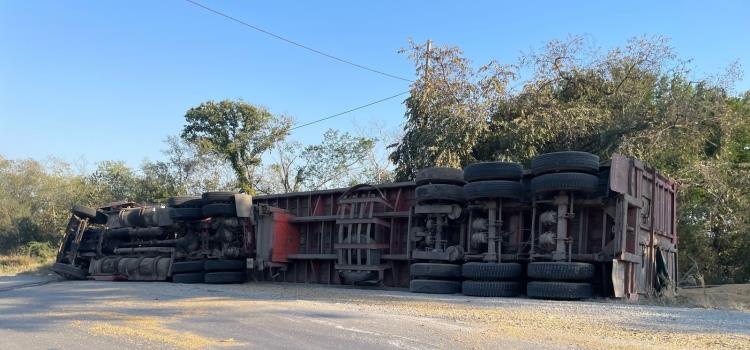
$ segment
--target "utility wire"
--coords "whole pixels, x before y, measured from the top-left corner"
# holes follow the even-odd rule
[[[325,117],[312,121],[302,124],[296,125],[290,128],[290,131],[327,120],[336,117],[358,110],[392,99],[405,94],[409,93],[411,91],[406,91],[390,96],[370,103],[353,108],[342,112]]]
[[[340,58],[324,52],[291,40],[258,27],[209,7],[193,0],[184,0],[196,6],[235,22],[260,32],[277,39],[299,47],[337,61],[381,75],[396,79],[409,82],[413,82],[413,80],[405,78],[362,65],[353,62],[345,59]]]

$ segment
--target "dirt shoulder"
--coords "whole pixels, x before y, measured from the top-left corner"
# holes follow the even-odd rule
[[[680,304],[691,307],[697,307],[712,308],[750,312],[750,284],[728,284],[726,285],[712,286],[704,288],[695,288],[679,289],[677,299]]]

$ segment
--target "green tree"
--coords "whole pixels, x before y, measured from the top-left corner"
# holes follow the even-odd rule
[[[98,200],[100,201],[98,205],[108,202],[120,200],[130,200],[134,201],[143,198],[138,198],[137,187],[138,179],[134,171],[130,168],[122,161],[104,161],[97,164],[97,168],[89,177],[90,184],[94,186],[99,194]]]
[[[396,167],[396,180],[411,180],[418,169],[431,166],[445,166],[460,167],[474,160],[472,148],[486,130],[487,106],[481,98],[482,87],[476,82],[477,76],[470,63],[457,47],[434,48],[428,51],[426,46],[410,42],[410,48],[404,50],[415,63],[416,70],[423,73],[419,79],[413,83],[409,97],[405,101],[406,108],[404,136],[390,156]],[[494,82],[502,86],[502,78]]]
[[[376,185],[394,182],[395,180],[393,164],[390,158],[391,149],[397,145],[401,139],[401,134],[399,126],[393,125],[389,126],[381,121],[370,121],[367,125],[361,125],[355,124],[356,135],[373,140],[374,144],[366,153],[365,159],[362,166],[362,172],[360,182]]]
[[[16,251],[34,242],[50,242],[55,246],[70,214],[69,209],[74,202],[89,205],[89,195],[95,191],[89,187],[85,177],[74,172],[69,164],[55,159],[50,159],[43,162],[32,160],[9,160],[0,156],[0,254]]]
[[[288,118],[271,114],[267,109],[249,104],[241,100],[234,101],[228,100],[223,100],[219,102],[208,101],[188,110],[185,116],[186,124],[181,134],[182,138],[191,143],[196,145],[204,152],[213,154],[229,163],[237,176],[239,187],[249,193],[254,193],[253,183],[256,170],[261,163],[261,155],[272,147],[275,142],[284,139],[292,123]]]
[[[279,142],[276,147],[277,155],[276,162],[270,165],[260,186],[260,191],[266,193],[291,192],[303,190],[315,190],[348,186],[363,179],[362,173],[367,165],[366,161],[375,144],[376,140],[363,137],[359,137],[329,129],[323,134],[323,141],[319,144],[304,147],[296,142]]]
[[[170,136],[165,141],[167,147],[163,152],[166,158],[165,162],[174,185],[175,192],[180,195],[196,194],[208,191],[225,190],[236,188],[236,179],[233,172],[222,159],[211,153],[202,152],[196,145],[189,143],[177,136]]]
[[[181,192],[178,187],[178,183],[173,172],[168,163],[160,161],[144,161],[140,167],[140,173],[135,182],[135,186],[134,190],[135,194],[134,200],[143,203],[165,203],[168,197],[177,195]]]

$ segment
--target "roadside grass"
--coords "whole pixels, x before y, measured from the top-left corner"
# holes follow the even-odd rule
[[[17,251],[4,255],[0,255],[0,275],[4,276],[20,274],[49,274],[49,269],[55,260],[55,250],[52,245],[46,242],[29,242]]]
[[[55,257],[44,258],[25,255],[11,254],[13,255],[0,255],[0,275],[32,274],[46,274],[49,268],[53,263]]]
[[[726,309],[750,312],[750,284],[725,284],[727,285],[708,286],[700,288],[679,289],[676,299],[685,305],[696,307]]]

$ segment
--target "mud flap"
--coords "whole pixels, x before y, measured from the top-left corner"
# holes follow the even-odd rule
[[[249,218],[254,225],[254,217],[252,208],[252,196],[243,193],[239,193],[234,195],[235,204],[236,212],[236,216],[240,218]]]
[[[611,275],[614,294],[615,298],[621,298],[625,297],[625,263],[621,262],[616,259],[612,259],[612,271]]]
[[[656,290],[660,295],[664,295],[669,294],[674,291],[674,287],[671,279],[669,275],[668,264],[665,254],[663,253],[661,249],[656,249],[656,259],[655,263],[656,277]]]

